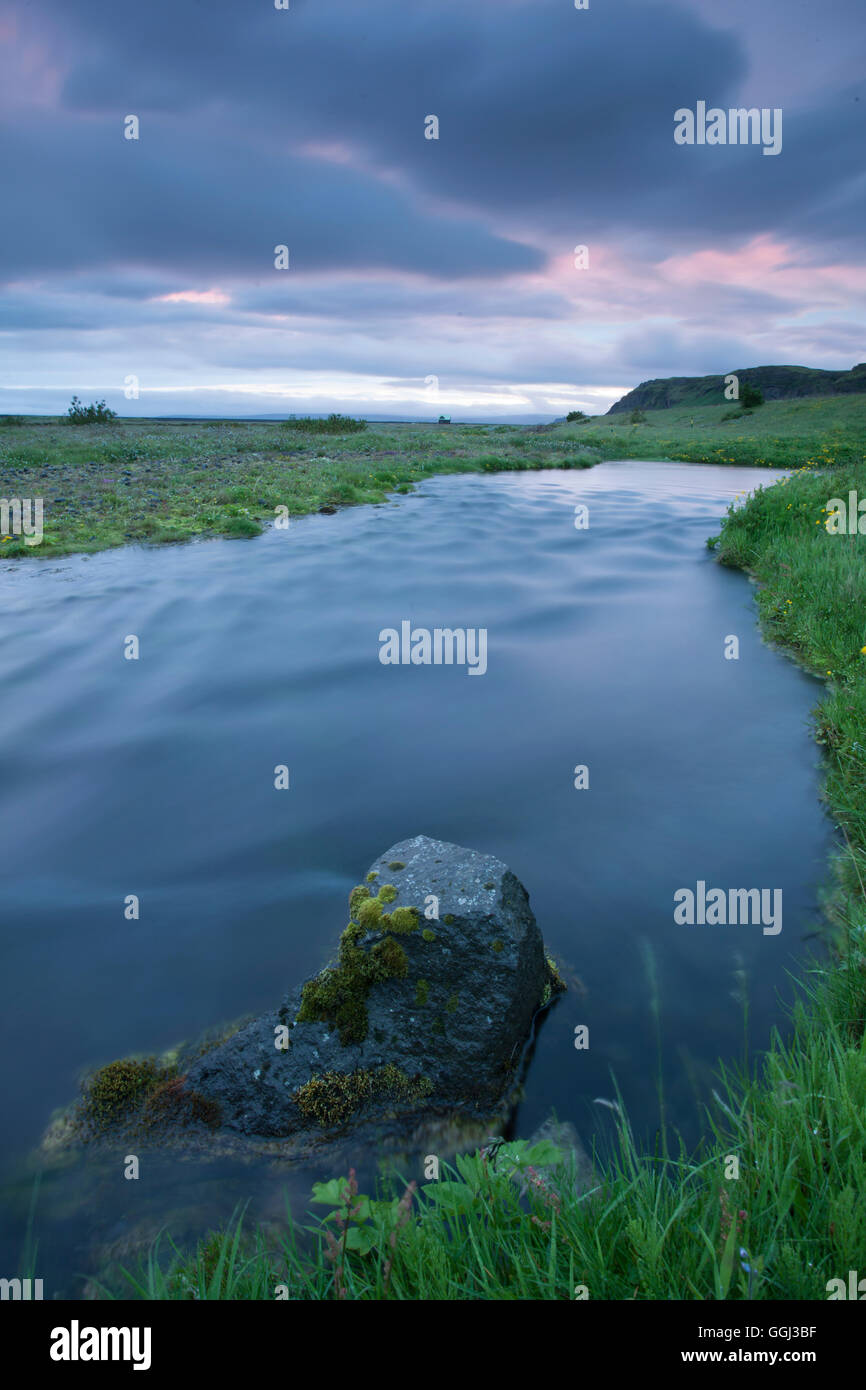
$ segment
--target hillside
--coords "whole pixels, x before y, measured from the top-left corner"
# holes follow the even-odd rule
[[[741,387],[746,384],[759,388],[767,401],[866,392],[866,363],[860,363],[849,371],[835,371],[797,366],[765,366],[735,370]],[[677,377],[650,380],[642,383],[611,406],[607,414],[612,415],[638,408],[644,410],[660,410],[682,405],[710,405],[724,402],[725,374],[699,377]]]
[[[605,414],[587,421],[553,426],[549,433],[550,443],[580,445],[607,460],[636,459],[793,468],[816,464],[855,464],[866,455],[866,392],[770,401],[758,409],[743,412],[734,402],[715,399],[714,404],[686,404],[644,412],[636,423],[628,413]]]

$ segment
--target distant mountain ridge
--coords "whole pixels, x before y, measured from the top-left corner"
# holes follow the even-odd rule
[[[737,370],[740,388],[747,384],[760,389],[766,400],[789,399],[801,397],[833,395],[856,392],[866,392],[866,363],[860,363],[850,370],[836,371],[798,366],[763,366]],[[684,404],[703,405],[724,403],[725,374],[698,377],[677,377],[647,380],[611,406],[607,415],[634,409],[657,410]]]

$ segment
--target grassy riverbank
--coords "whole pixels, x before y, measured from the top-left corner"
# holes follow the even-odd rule
[[[827,904],[830,952],[807,967],[790,1028],[770,1038],[768,1051],[748,1068],[722,1070],[703,1148],[696,1156],[679,1151],[673,1134],[660,1134],[654,1154],[638,1152],[625,1117],[620,1117],[618,1150],[597,1163],[598,1183],[578,1196],[565,1170],[532,1172],[532,1153],[506,1149],[495,1164],[472,1156],[442,1174],[450,1186],[428,1183],[398,1207],[403,1185],[392,1186],[382,1207],[365,1206],[347,1228],[366,1228],[345,1243],[332,1215],[302,1252],[291,1225],[245,1235],[238,1223],[191,1251],[131,1272],[123,1297],[273,1299],[279,1285],[293,1298],[500,1299],[828,1299],[827,1282],[866,1267],[866,856],[866,539],[827,534],[826,501],[853,488],[866,498],[866,463],[860,462],[820,473],[808,466],[728,513],[716,543],[722,562],[749,570],[759,579],[758,603],[763,629],[829,682],[816,714],[816,734],[827,750],[827,807],[842,831],[842,846]],[[325,1189],[337,1203],[344,1180]]]
[[[391,492],[408,492],[414,483],[436,474],[555,468],[584,468],[607,459],[631,458],[796,467],[818,460],[836,465],[858,459],[866,447],[866,395],[771,402],[747,414],[733,404],[647,413],[644,423],[631,424],[628,416],[599,417],[582,424],[543,427],[371,424],[361,431],[322,434],[321,427],[297,428],[296,423],[183,422],[130,420],[73,427],[60,419],[23,419],[17,424],[0,422],[0,496],[44,500],[43,541],[29,547],[21,536],[0,538],[0,557],[50,558],[77,552],[90,553],[124,544],[178,542],[201,536],[250,537],[274,520],[278,506],[296,516],[353,504],[383,502]]]
[[[629,414],[598,417],[578,425],[557,427],[558,435],[575,439],[607,458],[659,459],[664,458],[693,462],[793,468],[815,463],[833,465],[862,461],[866,444],[866,395],[772,401],[745,413],[732,401],[713,406],[681,407],[645,412],[641,421],[633,424]]]
[[[512,427],[378,425],[335,435],[285,424],[119,421],[101,425],[70,426],[58,420],[26,421],[17,426],[0,426],[0,476],[3,497],[44,498],[44,540],[33,548],[17,537],[0,542],[0,556],[54,557],[75,552],[89,553],[125,544],[179,542],[199,536],[252,537],[274,520],[280,506],[295,516],[361,503],[382,503],[392,492],[408,492],[413,484],[433,474],[552,468],[586,468],[602,457],[579,441]]]

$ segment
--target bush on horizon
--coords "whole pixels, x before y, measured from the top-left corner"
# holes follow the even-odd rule
[[[326,418],[304,417],[293,418],[284,422],[285,427],[304,432],[326,434],[348,434],[362,431],[367,428],[367,421],[332,413]]]
[[[67,423],[78,425],[107,422],[117,419],[117,414],[107,406],[104,400],[84,406],[78,397],[74,396],[67,413]]]

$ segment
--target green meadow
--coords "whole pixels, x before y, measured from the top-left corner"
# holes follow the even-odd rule
[[[866,394],[773,402],[746,413],[733,403],[647,412],[642,422],[631,423],[629,415],[596,417],[579,425],[510,426],[377,424],[352,428],[354,422],[300,421],[279,423],[116,420],[101,424],[69,425],[63,418],[21,418],[19,423],[0,423],[0,481],[4,498],[44,498],[44,537],[41,545],[29,547],[17,536],[0,537],[0,555],[36,558],[91,552],[126,544],[180,542],[202,536],[251,537],[273,521],[280,506],[292,517],[360,503],[379,503],[433,474],[588,467],[607,459],[660,459],[789,467],[856,463],[866,442]]]
[[[508,427],[380,425],[334,433],[315,420],[298,429],[290,423],[115,421],[104,424],[71,426],[60,420],[25,420],[19,425],[5,426],[0,418],[0,474],[4,497],[44,498],[44,539],[36,548],[15,537],[0,541],[0,555],[56,556],[135,543],[180,542],[203,536],[252,537],[274,520],[279,506],[296,516],[362,503],[383,503],[391,492],[408,492],[412,484],[432,474],[591,466],[599,457],[576,441]]]
[[[734,402],[721,401],[719,405],[685,406],[643,412],[644,419],[633,424],[628,413],[593,418],[579,425],[557,426],[556,433],[599,451],[604,458],[654,459],[665,458],[694,462],[794,468],[814,463],[832,464],[861,461],[866,443],[866,393],[828,397],[811,397],[770,402],[745,412]]]

